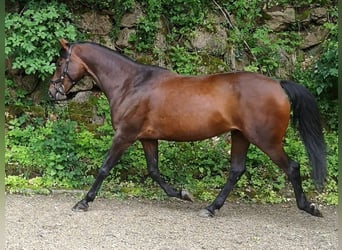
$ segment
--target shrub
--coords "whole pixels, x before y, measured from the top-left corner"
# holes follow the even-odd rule
[[[298,64],[294,73],[294,79],[308,88],[315,96],[320,107],[322,116],[323,116],[327,128],[336,131],[338,127],[338,119],[337,115],[338,103],[338,50],[337,27],[337,23],[328,22],[324,25],[329,31],[329,35],[323,44],[323,50],[320,57],[305,68]],[[331,18],[337,18],[337,11],[336,7],[331,10]]]
[[[33,74],[37,73],[40,79],[45,79],[48,75],[52,74],[55,68],[53,61],[57,54],[58,43],[58,39],[63,38],[75,40],[77,34],[76,27],[71,23],[72,15],[65,4],[54,1],[49,2],[43,1],[29,1],[19,13],[7,13],[5,17],[5,33],[6,37],[5,44],[5,55],[12,60],[12,67],[15,69],[23,69],[26,74]]]
[[[54,180],[56,184],[68,187],[78,187],[82,186],[88,182],[87,172],[82,163],[77,156],[75,151],[76,133],[76,122],[68,120],[64,121],[48,121],[44,123],[37,119],[29,124],[25,124],[25,115],[10,121],[9,131],[6,136],[6,157],[7,165],[6,169],[7,175],[23,175],[27,178],[31,178],[37,176],[42,176],[50,180]]]

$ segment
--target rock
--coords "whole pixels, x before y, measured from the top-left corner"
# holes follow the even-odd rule
[[[80,103],[84,103],[88,101],[90,96],[91,96],[92,92],[90,91],[81,91],[83,92],[78,92],[72,100],[74,102]]]
[[[133,8],[133,12],[129,12],[124,14],[121,20],[120,27],[122,28],[119,32],[118,37],[116,43],[116,45],[122,48],[132,48],[132,46],[129,42],[129,39],[131,35],[136,33],[135,29],[134,28],[138,23],[140,18],[144,15],[142,10],[139,4],[136,4],[135,8]]]
[[[125,28],[119,32],[118,38],[116,42],[116,45],[122,48],[130,48],[133,46],[129,43],[129,39],[131,35],[136,33],[137,32],[133,29]]]
[[[268,27],[272,30],[277,31],[281,31],[286,30],[288,26],[296,21],[295,13],[295,9],[293,8],[286,8],[282,11],[277,10],[275,11],[265,11],[266,15],[268,16],[268,20],[265,22]]]
[[[310,18],[311,13],[311,9],[299,9],[298,11],[297,9],[296,16],[296,21],[302,25],[306,25],[310,24],[311,20],[311,16]]]
[[[126,28],[131,28],[136,26],[139,20],[143,15],[143,13],[140,6],[138,5],[137,5],[132,13],[128,13],[124,14],[121,20],[121,27]]]
[[[311,17],[311,20],[317,24],[325,24],[323,23],[327,22],[327,10],[324,8],[319,7],[321,8],[316,8],[312,9],[310,17]]]
[[[225,52],[227,48],[227,34],[226,29],[225,29],[220,25],[216,25],[214,29],[216,31],[214,32],[210,32],[206,30],[199,28],[199,29],[195,31],[195,37],[190,41],[191,45],[194,50],[205,50],[209,53],[213,55],[224,55]]]
[[[94,85],[95,84],[93,79],[91,77],[87,76],[86,76],[75,85],[70,91],[70,92],[74,92],[90,90],[93,89]]]
[[[236,48],[233,46],[229,46],[224,56],[224,61],[228,67],[230,71],[244,71],[246,66],[250,65],[251,61],[247,53],[243,50]]]
[[[291,78],[293,74],[293,70],[297,61],[297,58],[296,53],[294,53],[290,54],[283,49],[280,49],[279,52],[280,59],[279,60],[279,64],[281,65],[276,71],[277,78],[278,77],[284,79],[289,79]]]
[[[226,72],[228,69],[228,67],[226,63],[221,59],[215,56],[210,55],[204,51],[202,51],[204,52],[199,54],[201,59],[201,65],[198,70],[201,74],[213,74],[221,72]]]
[[[109,35],[105,35],[103,36],[95,34],[88,34],[87,36],[87,40],[93,42],[98,43],[113,50],[116,50],[115,42],[113,41]]]
[[[327,36],[329,32],[329,31],[321,27],[317,26],[313,26],[308,30],[301,32],[301,36],[303,37],[303,41],[301,45],[301,49],[307,49],[311,47],[319,44],[324,41],[324,40]]]
[[[20,77],[21,83],[21,87],[26,91],[29,93],[33,92],[37,86],[39,82],[39,79],[35,76],[37,75],[25,75],[22,77]]]
[[[166,57],[165,52],[165,48],[167,48],[167,44],[166,35],[168,31],[167,32],[166,24],[161,20],[159,20],[158,25],[158,31],[155,38],[154,44],[154,48],[158,51],[159,55],[156,60],[155,65],[157,65],[161,67],[167,67],[167,64],[165,60]]]
[[[101,15],[95,12],[87,12],[81,15],[80,14],[80,19],[77,23],[77,24],[80,28],[81,29],[91,34],[102,35],[100,36],[107,35],[111,32],[112,28],[112,24],[109,15]]]
[[[193,31],[194,37],[190,41],[191,46],[193,50],[197,51],[199,50],[204,51],[204,50],[208,53],[212,55],[222,56],[226,53],[227,47],[227,40],[228,36],[227,33],[227,29],[222,26],[226,24],[226,20],[220,11],[219,14],[209,13],[204,23],[210,24],[211,27],[210,30],[200,27]]]
[[[165,49],[165,48],[167,45],[166,37],[167,31],[166,25],[160,20],[158,22],[158,31],[155,38],[154,45],[157,48],[161,50]]]

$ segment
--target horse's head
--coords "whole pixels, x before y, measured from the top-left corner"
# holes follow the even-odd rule
[[[82,62],[80,58],[74,53],[74,45],[69,43],[63,39],[59,41],[61,45],[60,55],[56,63],[56,69],[52,78],[50,82],[49,91],[49,95],[52,99],[57,100],[63,100],[67,98],[66,94],[67,94],[74,85],[84,76],[86,72]]]

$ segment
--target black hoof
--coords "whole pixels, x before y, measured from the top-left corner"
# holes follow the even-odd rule
[[[317,205],[313,203],[311,203],[309,207],[310,211],[309,209],[309,213],[313,215],[314,216],[319,217],[323,217],[322,213],[320,212]]]
[[[194,200],[191,194],[184,190],[182,190],[181,193],[181,199],[192,202],[194,202]]]
[[[72,209],[72,211],[78,212],[76,211],[82,211],[84,212],[88,210],[89,206],[87,201],[83,200],[82,200],[77,203],[76,204]]]
[[[205,218],[211,218],[215,216],[215,213],[213,213],[207,209],[203,209],[199,212],[198,216]]]

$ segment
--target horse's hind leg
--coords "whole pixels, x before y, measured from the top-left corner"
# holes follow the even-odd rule
[[[299,164],[288,157],[284,151],[283,147],[282,147],[281,143],[278,145],[273,145],[267,148],[261,148],[271,159],[274,163],[278,165],[287,175],[294,189],[294,191],[298,208],[305,211],[314,216],[322,217],[322,215],[315,204],[308,201],[303,191],[301,179],[300,174],[300,168]]]
[[[300,167],[298,163],[290,159],[289,160],[290,164],[290,168],[289,179],[293,186],[295,194],[297,204],[298,208],[307,212],[315,216],[322,217],[324,217],[323,216],[314,203],[312,203],[308,202],[302,188],[300,173]]]
[[[228,179],[225,185],[211,205],[210,205],[201,211],[200,216],[205,217],[210,217],[214,216],[216,210],[220,209],[223,205],[229,194],[237,182],[245,171],[245,164],[247,151],[249,147],[250,143],[244,136],[240,131],[234,130],[231,135],[232,136],[231,159],[231,167]]]
[[[158,141],[156,140],[141,140],[148,168],[149,174],[154,181],[156,181],[169,197],[176,197],[184,200],[193,201],[193,200],[190,194],[183,190],[179,191],[176,190],[168,185],[163,179],[160,174],[158,167]]]

